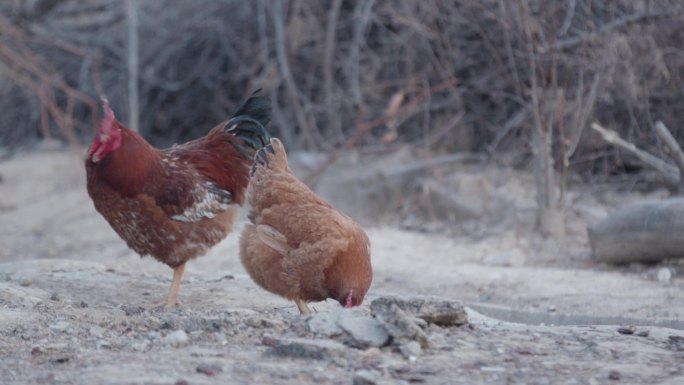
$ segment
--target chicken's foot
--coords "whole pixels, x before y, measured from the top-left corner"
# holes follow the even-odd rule
[[[300,312],[300,314],[306,315],[311,314],[311,310],[309,308],[307,304],[304,300],[300,299],[296,299],[295,302]]]

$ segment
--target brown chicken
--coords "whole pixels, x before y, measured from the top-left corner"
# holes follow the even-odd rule
[[[87,189],[96,209],[109,223],[130,248],[142,256],[149,255],[174,269],[173,280],[164,306],[170,307],[178,304],[178,293],[186,262],[204,254],[230,232],[237,209],[244,201],[255,151],[267,144],[270,136],[265,127],[270,119],[271,105],[268,98],[253,95],[239,109],[231,119],[216,126],[204,137],[163,150],[155,149],[142,137],[117,121],[107,101],[103,99],[105,115],[87,154],[85,165],[87,173]]]
[[[249,274],[258,285],[271,292],[295,301],[302,314],[311,313],[307,301],[320,301],[330,298],[337,300],[344,308],[361,305],[372,280],[369,239],[359,224],[346,215],[342,214],[316,195],[302,182],[296,178],[289,168],[285,149],[280,140],[273,138],[268,146],[256,153],[248,195],[251,207],[249,217],[252,224],[247,224],[241,235],[240,246],[241,261]]]

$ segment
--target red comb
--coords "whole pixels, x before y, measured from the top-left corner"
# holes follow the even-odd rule
[[[100,132],[106,132],[110,131],[113,127],[116,120],[114,113],[110,106],[107,98],[102,94],[101,99],[102,105],[105,115],[101,122],[100,127]]]

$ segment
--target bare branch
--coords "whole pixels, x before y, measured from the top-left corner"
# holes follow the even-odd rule
[[[308,148],[314,148],[315,144],[313,135],[300,101],[299,94],[294,78],[290,69],[285,40],[284,21],[286,14],[284,4],[284,0],[277,0],[272,3],[273,9],[274,36],[278,62],[281,74],[285,83],[291,106],[294,111],[297,122],[303,133],[304,146]]]
[[[129,113],[128,127],[137,132],[139,131],[139,97],[138,93],[139,51],[138,28],[138,12],[137,5],[135,0],[126,0],[125,5],[128,24],[128,92]]]
[[[547,45],[541,46],[539,52],[544,53],[551,51],[560,51],[572,48],[580,44],[594,40],[600,36],[631,23],[637,22],[639,21],[667,16],[676,16],[682,13],[684,10],[668,10],[670,11],[647,12],[632,14],[623,16],[603,25],[597,30],[592,32],[582,33],[576,36],[557,41],[551,45]]]
[[[657,121],[654,126],[655,133],[662,140],[679,171],[679,192],[684,192],[684,153],[677,141],[662,121]]]
[[[406,116],[414,111],[427,99],[433,94],[455,86],[457,81],[454,77],[424,91],[418,95],[406,105],[394,111],[394,115],[390,116],[386,115],[369,121],[363,122],[358,124],[354,133],[341,147],[331,153],[326,161],[322,163],[319,167],[307,175],[303,180],[305,183],[310,184],[317,178],[330,166],[335,163],[341,154],[342,150],[351,148],[356,145],[359,140],[368,133],[371,129],[385,124],[390,121]]]
[[[597,122],[591,124],[592,129],[599,133],[605,141],[613,145],[628,151],[645,163],[659,171],[664,177],[667,184],[671,187],[676,187],[679,183],[680,179],[678,170],[674,167],[654,156],[642,150],[638,149],[635,145],[620,138],[619,134],[614,131],[604,128]]]

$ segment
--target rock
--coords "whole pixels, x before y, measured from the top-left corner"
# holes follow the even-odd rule
[[[354,374],[353,379],[353,385],[377,385],[377,379],[375,374],[369,371],[365,370],[359,370]]]
[[[220,365],[214,364],[202,363],[197,366],[196,370],[199,374],[200,373],[204,374],[208,376],[214,376],[222,371],[222,369]]]
[[[70,357],[66,356],[61,356],[59,357],[53,358],[49,360],[50,363],[55,365],[67,363],[70,361]]]
[[[420,318],[428,322],[441,326],[458,326],[466,324],[468,320],[467,314],[462,302],[433,296],[420,296],[409,298],[404,298],[389,296],[375,299],[371,304],[371,312],[374,309],[385,308],[391,303],[395,304],[401,309],[416,317]]]
[[[657,272],[657,278],[659,282],[664,283],[670,283],[672,279],[673,274],[671,269],[667,267],[662,267],[664,268],[660,268]]]
[[[371,312],[384,326],[388,333],[392,338],[394,344],[400,345],[412,341],[418,341],[423,348],[428,348],[430,344],[429,338],[421,328],[416,323],[413,317],[410,316],[395,303],[385,298],[375,299],[371,304]]]
[[[674,335],[670,335],[668,338],[668,343],[671,348],[676,351],[684,351],[684,337],[682,336]]]
[[[160,332],[156,331],[152,330],[154,331],[149,331],[146,336],[147,336],[148,339],[153,340],[159,339],[161,335],[160,336]]]
[[[340,316],[339,310],[335,312],[318,313],[309,317],[306,321],[308,330],[314,334],[319,336],[332,337],[342,335],[344,332],[338,324]]]
[[[609,373],[609,376],[608,376],[610,380],[619,380],[621,379],[621,375],[619,371],[615,370],[611,370]]]
[[[104,333],[105,333],[105,329],[99,326],[95,325],[96,326],[91,326],[88,330],[88,332],[91,336],[100,338],[103,337]]]
[[[399,349],[404,356],[411,361],[415,361],[420,355],[422,351],[421,345],[415,341],[412,341],[400,346]]]
[[[617,329],[618,333],[625,335],[631,335],[635,333],[636,329],[636,327],[632,325],[628,325],[630,326],[622,326]]]
[[[321,360],[337,360],[345,356],[347,348],[342,344],[335,341],[325,340],[316,340],[299,338],[283,339],[274,339],[266,337],[263,341],[264,344],[271,347],[271,354],[279,356]]]
[[[70,323],[66,321],[62,320],[61,320],[49,325],[49,329],[56,331],[63,332],[67,330],[70,326]]]
[[[174,319],[169,318],[165,318],[160,321],[160,326],[158,326],[162,329],[174,329],[176,325],[176,323]]]
[[[353,340],[355,346],[363,348],[372,347],[381,347],[385,345],[389,342],[389,335],[382,323],[375,319],[370,317],[358,317],[341,317],[338,322],[339,327],[346,332]]]
[[[135,342],[130,345],[133,350],[139,352],[146,351],[150,345],[150,342],[147,340],[141,340],[143,341]]]
[[[407,382],[395,379],[382,378],[380,374],[372,371],[366,370],[359,370],[354,373],[352,380],[352,385],[388,385],[407,384]]]
[[[172,346],[177,347],[184,345],[188,342],[189,338],[184,330],[177,330],[165,336],[162,340],[163,344]]]
[[[110,342],[106,340],[98,340],[96,343],[96,348],[99,349],[111,349],[112,346]]]
[[[382,365],[384,361],[383,353],[380,349],[376,347],[365,349],[362,353],[360,361],[362,366],[367,368],[372,367],[378,367]]]
[[[131,306],[125,305],[121,307],[121,310],[123,310],[126,316],[130,316],[139,314],[143,313],[146,309],[142,307],[138,306]]]

